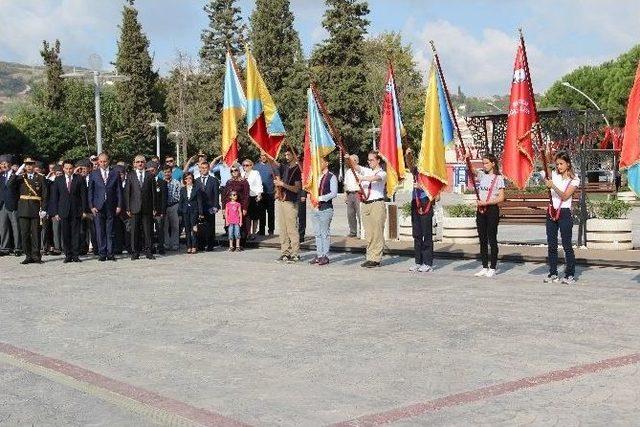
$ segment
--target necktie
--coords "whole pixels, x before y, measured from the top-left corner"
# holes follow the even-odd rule
[[[143,184],[143,172],[140,171],[139,174],[139,181],[141,188]]]
[[[102,174],[104,183],[106,184],[107,180],[107,173],[105,169],[102,169]]]
[[[207,183],[207,176],[204,176],[203,179],[203,186],[206,187]]]
[[[70,192],[71,182],[71,178],[69,177],[67,177],[67,188],[68,192]]]

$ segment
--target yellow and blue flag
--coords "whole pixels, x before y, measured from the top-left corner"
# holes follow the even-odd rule
[[[237,122],[243,118],[246,114],[247,102],[237,70],[231,54],[227,52],[226,59],[223,102],[222,127],[222,136],[221,149],[223,158],[226,164],[230,166],[237,161],[238,155],[238,148],[237,137],[238,133]]]
[[[313,206],[317,206],[318,202],[320,177],[322,173],[320,164],[320,160],[332,152],[336,147],[334,140],[328,129],[324,119],[320,112],[316,99],[311,88],[307,90],[308,105],[308,109],[305,128],[304,153],[302,176],[303,189],[308,192],[310,200]]]

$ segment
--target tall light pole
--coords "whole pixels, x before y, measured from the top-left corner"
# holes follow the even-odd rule
[[[380,128],[378,127],[373,126],[373,127],[368,129],[367,131],[372,133],[372,146],[374,151],[377,150],[376,141],[376,135],[380,130]]]
[[[176,149],[176,165],[181,165],[180,160],[180,151],[179,147],[180,143],[180,137],[182,133],[181,131],[177,130],[168,133],[168,137],[175,137]]]
[[[61,78],[67,78],[93,81],[94,89],[95,116],[96,130],[96,146],[97,154],[102,153],[102,136],[101,121],[100,98],[101,89],[104,84],[130,80],[130,76],[120,75],[118,73],[102,72],[102,60],[100,56],[96,54],[91,54],[88,59],[89,65],[92,71],[84,71],[80,72],[75,70],[70,73],[61,74]]]
[[[87,130],[87,126],[84,124],[82,124],[81,127],[83,131],[85,140],[87,147],[88,149],[89,147],[88,137]]]
[[[149,125],[156,128],[156,154],[160,159],[160,129],[166,126],[165,123],[161,122],[157,118]]]
[[[611,127],[608,120],[604,113],[594,100],[585,93],[579,89],[569,83],[570,82],[563,81],[561,84],[564,86],[569,88],[577,92],[590,101],[601,114],[606,123],[607,127]]]

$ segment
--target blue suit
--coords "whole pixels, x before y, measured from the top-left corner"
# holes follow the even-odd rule
[[[118,172],[110,168],[108,171],[106,184],[103,179],[101,168],[92,171],[89,177],[88,194],[88,201],[89,209],[97,209],[98,211],[94,216],[94,221],[96,229],[99,256],[103,257],[108,256],[113,256],[114,252],[113,247],[114,223],[114,219],[116,215],[116,208],[123,209],[123,198],[121,181]]]

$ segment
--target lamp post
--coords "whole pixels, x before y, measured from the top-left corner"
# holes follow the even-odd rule
[[[176,149],[176,164],[178,165],[182,164],[180,162],[180,148],[179,150],[180,138],[182,132],[178,130],[176,130],[168,133],[168,137],[175,137]]]
[[[87,126],[84,124],[82,124],[81,127],[83,131],[86,144],[89,149],[88,135],[87,132]]]
[[[166,127],[165,123],[161,122],[157,118],[149,125],[156,128],[156,154],[160,159],[160,128]]]
[[[60,76],[64,78],[93,81],[94,89],[95,116],[96,130],[96,144],[97,154],[102,153],[102,135],[101,122],[100,95],[102,86],[106,83],[112,84],[116,82],[131,80],[129,76],[123,75],[116,73],[105,72],[101,71],[102,65],[102,60],[100,56],[96,54],[91,54],[88,59],[89,65],[92,71],[75,71],[63,74]]]
[[[377,149],[376,144],[376,135],[380,130],[380,128],[378,127],[373,126],[373,127],[368,129],[367,131],[372,133],[372,144],[373,150],[375,150]]]
[[[608,120],[604,113],[594,100],[585,93],[579,89],[569,83],[570,82],[563,81],[561,84],[564,86],[569,88],[577,92],[590,101],[601,114],[608,128],[609,127],[610,127],[609,121]]]

